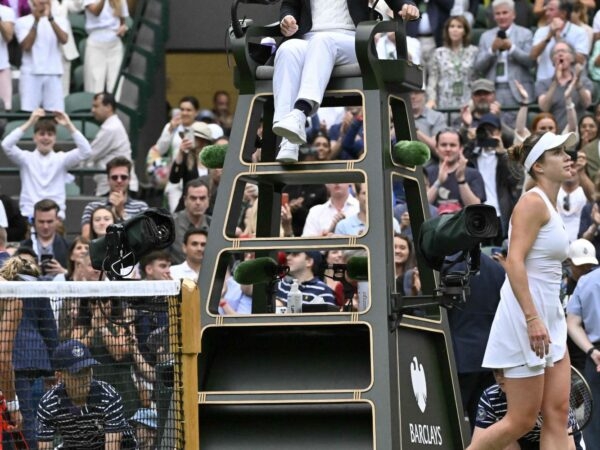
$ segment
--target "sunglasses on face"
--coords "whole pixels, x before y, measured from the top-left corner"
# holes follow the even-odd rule
[[[110,176],[111,180],[115,181],[119,181],[120,180],[124,181],[129,179],[129,175],[112,175]]]
[[[563,210],[565,211],[569,211],[570,209],[570,194],[566,194],[563,199]]]

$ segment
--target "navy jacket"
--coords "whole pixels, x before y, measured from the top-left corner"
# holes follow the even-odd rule
[[[471,278],[470,283],[471,292],[466,299],[466,304],[461,308],[453,308],[448,311],[448,316],[457,369],[458,373],[467,373],[484,371],[488,370],[481,367],[491,327],[500,298],[500,289],[505,279],[505,272],[501,265],[485,254],[481,254],[479,274]]]
[[[52,249],[54,258],[60,263],[62,267],[66,268],[67,266],[68,256],[69,242],[63,237],[57,234],[56,233],[53,243]],[[31,239],[27,239],[19,244],[19,245],[33,248],[35,250]]]
[[[51,356],[58,343],[58,332],[49,298],[23,298],[22,303],[22,318],[17,331],[13,349],[13,364],[15,370],[23,370],[30,369],[48,371],[51,375],[53,371]]]
[[[280,11],[280,21],[289,14],[295,18],[299,28],[297,32],[293,37],[299,37],[309,32],[312,28],[312,17],[311,13],[310,0],[283,0]],[[366,0],[347,0],[350,16],[356,26],[359,22],[371,20],[371,11]],[[401,9],[404,4],[414,4],[414,2],[406,0],[386,0],[386,2],[396,15]]]

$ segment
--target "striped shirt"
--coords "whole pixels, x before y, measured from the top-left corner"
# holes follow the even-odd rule
[[[302,295],[302,300],[303,304],[310,303],[319,303],[322,301],[337,306],[334,293],[332,289],[327,284],[316,277],[312,278],[314,279],[300,283],[298,288]],[[289,277],[285,277],[279,281],[277,288],[277,292],[276,296],[282,303],[287,305],[287,297],[292,285],[293,279]]]
[[[67,395],[65,387],[63,383],[58,384],[44,394],[39,403],[37,415],[37,436],[39,441],[53,441],[56,434],[61,436],[63,443],[62,448],[68,450],[104,450],[105,433],[123,433],[122,443],[130,437],[131,429],[123,414],[123,405],[121,397],[110,384],[97,380],[92,380],[89,394],[85,405],[81,408],[74,405]]]
[[[133,199],[128,195],[124,205],[124,216],[123,220],[126,220],[148,209],[148,204],[144,201]],[[110,206],[108,198],[106,200],[98,201],[93,201],[87,204],[84,208],[81,221],[81,225],[83,226],[90,223],[91,216],[95,209],[101,206]]]
[[[475,422],[475,426],[481,428],[487,428],[501,419],[506,415],[507,409],[507,402],[505,394],[497,383],[484,390],[479,401]],[[522,448],[539,448],[541,427],[543,422],[541,415],[539,415],[536,421],[534,428],[522,437],[518,441]],[[578,430],[578,425],[573,413],[572,409],[569,408],[568,427],[575,431]],[[582,437],[579,431],[574,433],[575,443]],[[538,445],[534,447],[530,447],[534,443]]]

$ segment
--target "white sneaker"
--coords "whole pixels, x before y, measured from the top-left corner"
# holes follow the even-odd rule
[[[276,161],[285,164],[290,163],[294,163],[298,161],[299,148],[299,144],[294,144],[285,138],[281,142],[278,153],[276,157]]]
[[[306,122],[307,118],[303,112],[297,109],[294,109],[280,120],[274,124],[272,129],[274,134],[286,138],[291,143],[300,145],[306,143]]]

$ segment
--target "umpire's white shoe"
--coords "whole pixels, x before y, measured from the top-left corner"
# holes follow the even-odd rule
[[[291,143],[300,145],[306,143],[306,122],[307,118],[303,112],[297,109],[294,109],[280,120],[274,124],[272,129],[274,134],[285,138]]]
[[[291,143],[288,139],[284,138],[281,143],[278,153],[276,157],[276,161],[285,164],[294,163],[298,161],[299,145]]]

